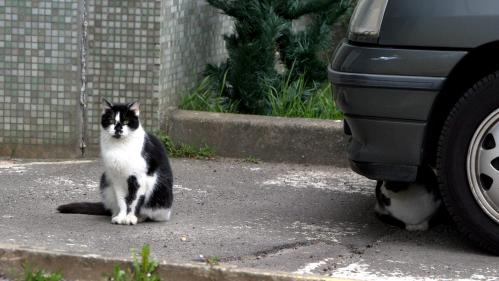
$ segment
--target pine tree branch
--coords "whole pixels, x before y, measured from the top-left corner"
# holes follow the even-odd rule
[[[312,13],[316,13],[321,11],[328,10],[334,5],[342,0],[275,0],[276,4],[276,9],[281,16],[286,19],[296,19],[306,14]]]

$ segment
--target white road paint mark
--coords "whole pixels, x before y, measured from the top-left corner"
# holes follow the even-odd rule
[[[332,260],[332,258],[327,258],[318,262],[308,263],[308,264],[292,273],[299,274],[311,274],[315,273],[313,271],[323,265],[328,264],[326,263],[330,260]]]
[[[394,263],[401,264],[407,264],[407,262],[400,261],[390,260],[392,259],[387,259],[386,262]]]
[[[0,174],[21,174],[27,171],[27,167],[35,165],[63,165],[76,164],[93,163],[96,161],[92,160],[78,160],[76,161],[68,161],[46,162],[28,162],[24,163],[13,161],[0,161]]]
[[[205,190],[194,190],[190,188],[184,187],[182,185],[174,184],[173,187],[174,193],[179,193],[183,191],[193,191],[197,193],[203,194],[207,194],[207,191]]]
[[[350,171],[346,170],[343,172],[307,171],[294,171],[279,175],[272,179],[267,180],[261,183],[267,186],[289,186],[295,188],[312,188],[324,190],[337,191],[347,193],[356,193],[366,195],[372,195],[374,192],[374,182],[366,180],[365,178]]]
[[[13,164],[1,163],[0,164],[0,174],[21,174],[25,172],[26,171],[26,167],[22,166],[17,166]]]
[[[3,215],[2,218],[9,219],[14,217],[11,215]]]
[[[23,162],[9,161],[0,161],[0,168],[8,168],[18,166],[23,166],[44,165],[59,165],[78,164],[82,164],[93,163],[97,161],[95,160],[70,160],[66,161],[45,161],[29,162],[21,163]]]
[[[192,189],[185,187],[184,187],[180,185],[173,185],[173,187],[175,190],[179,190],[192,191]]]
[[[100,258],[101,256],[97,254],[86,254],[82,256],[85,258]]]
[[[67,243],[66,243],[66,246],[72,247],[76,247],[74,246],[84,248],[88,248],[88,246],[84,244]]]
[[[357,235],[360,231],[360,226],[353,224],[342,222],[335,223],[335,224],[330,226],[326,225],[316,225],[295,221],[289,226],[284,229],[293,230],[295,234],[299,234],[305,236],[305,240],[306,239],[310,241],[317,240],[324,240],[337,243],[340,243],[339,239],[340,237],[351,236]]]
[[[244,225],[240,226],[233,226],[232,229],[252,229],[252,227],[247,225]]]
[[[434,274],[424,276],[413,276],[404,272],[400,268],[392,267],[388,269],[371,269],[369,264],[367,264],[362,258],[358,261],[337,269],[330,274],[332,277],[341,278],[347,278],[371,281],[397,281],[404,280],[411,281],[450,280],[468,281],[477,280],[498,280],[497,273],[495,270],[492,271],[487,268],[487,272],[481,272],[483,269],[474,269],[480,272],[483,274],[475,273],[469,277],[461,277],[462,272],[456,270],[452,271],[455,276],[449,277],[445,277]],[[426,268],[426,270],[422,270],[422,272],[435,272],[435,266],[420,265],[420,268]],[[433,268],[433,270],[428,270],[428,268]]]
[[[250,167],[250,169],[249,167],[250,171],[259,171],[263,168],[257,167]]]
[[[90,191],[95,190],[98,188],[99,184],[97,181],[91,180],[84,180],[79,182],[75,182],[74,180],[69,178],[65,176],[51,176],[53,177],[44,178],[40,178],[34,179],[34,182],[41,184],[47,185],[58,186],[67,186],[76,188],[81,189],[86,189]]]

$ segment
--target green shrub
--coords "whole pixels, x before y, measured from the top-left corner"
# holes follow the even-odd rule
[[[350,11],[352,0],[208,0],[209,4],[221,10],[227,15],[233,18],[235,23],[233,33],[224,37],[229,58],[219,66],[208,65],[213,73],[225,73],[223,89],[214,99],[212,95],[201,95],[193,93],[197,104],[202,104],[211,98],[212,105],[204,105],[197,108],[212,111],[220,111],[218,104],[226,102],[217,100],[221,97],[228,98],[234,106],[235,111],[242,113],[271,115],[267,96],[269,85],[273,88],[278,88],[283,76],[291,76],[293,81],[301,76],[305,76],[305,81],[311,84],[324,82],[327,77],[327,65],[329,54],[331,50],[331,32],[333,24],[346,12]],[[308,16],[311,22],[304,30],[296,32],[292,27],[293,21],[303,16]],[[283,71],[277,71],[278,59],[284,67]]]

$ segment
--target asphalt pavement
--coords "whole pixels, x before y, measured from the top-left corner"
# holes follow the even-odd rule
[[[478,250],[462,240],[452,224],[444,221],[425,232],[409,232],[383,223],[374,216],[374,182],[357,175],[348,169],[329,166],[316,166],[263,163],[256,164],[232,159],[203,160],[173,159],[172,164],[175,178],[173,215],[171,221],[164,223],[144,223],[133,226],[112,225],[109,217],[60,214],[55,211],[59,204],[77,201],[98,201],[98,181],[103,168],[98,160],[46,162],[0,160],[0,243],[109,257],[130,257],[132,249],[140,249],[143,244],[150,244],[155,258],[171,262],[194,262],[209,257],[218,257],[222,263],[248,268],[374,280],[404,279],[409,280],[499,280],[499,259]]]

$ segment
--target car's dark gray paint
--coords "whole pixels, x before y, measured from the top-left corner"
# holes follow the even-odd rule
[[[345,119],[349,125],[353,136],[350,144],[348,148],[348,153],[350,160],[358,162],[369,162],[373,163],[380,162],[387,164],[400,164],[418,166],[421,160],[420,146],[421,148],[426,123],[422,122],[406,122],[399,120],[392,120],[346,115]]]
[[[415,178],[416,167],[421,164],[421,148],[424,138],[426,122],[434,101],[446,78],[452,69],[466,53],[465,51],[445,51],[415,50],[357,46],[343,42],[337,50],[329,70],[329,77],[334,86],[334,94],[335,102],[344,113],[352,134],[348,152],[350,160],[356,162],[360,172],[362,167],[367,167],[364,163],[376,163],[376,168],[364,173],[368,177],[377,177],[394,180],[406,180]],[[390,167],[391,171],[397,171],[396,177],[391,173],[384,174],[382,167]],[[394,169],[395,165],[404,166],[405,173],[401,173],[399,169]],[[374,170],[377,175],[371,175]]]
[[[399,89],[433,90],[440,90],[446,78],[442,77],[426,77],[418,76],[396,75],[373,74],[349,73],[337,71],[333,69],[329,69],[329,76],[331,81],[336,85],[351,85],[359,87],[375,87]]]
[[[397,75],[418,76],[443,77],[447,76],[454,66],[466,55],[466,51],[453,51],[419,50],[390,48],[364,47],[352,45],[346,42],[340,45],[336,51],[332,64],[332,68],[341,72],[356,73],[376,74]]]
[[[426,90],[425,91],[404,89],[371,88],[341,85],[335,84],[334,98],[336,103],[344,113],[352,115],[371,117],[397,119],[426,122],[433,102],[438,92]]]
[[[466,49],[473,48],[499,40],[499,1],[495,0],[392,0],[388,3],[382,23],[380,37],[378,43],[382,45],[393,46],[434,48],[447,48]]]
[[[339,108],[345,113],[346,131],[351,134],[348,153],[353,169],[359,173],[374,179],[389,180],[412,181],[416,179],[418,167],[423,164],[424,146],[429,119],[435,103],[453,70],[476,48],[499,40],[499,0],[388,0],[378,39],[376,44],[365,42],[343,42],[336,51],[329,69],[329,77],[334,87],[335,100]]]

